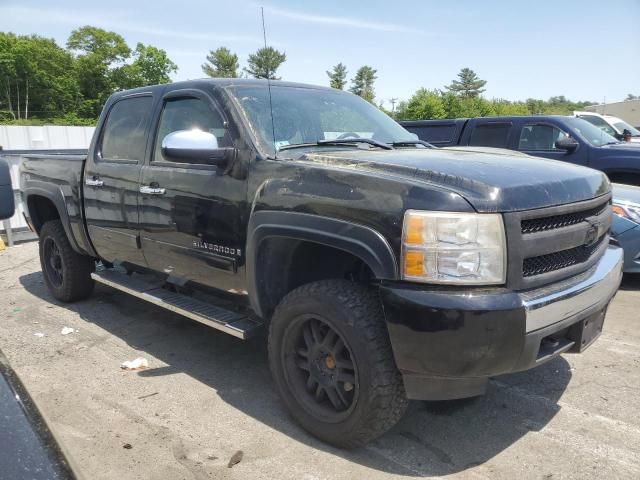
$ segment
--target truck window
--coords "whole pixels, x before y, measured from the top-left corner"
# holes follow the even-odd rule
[[[564,132],[555,126],[543,124],[526,124],[522,130],[519,141],[519,150],[540,151],[545,151],[556,150],[555,144],[556,140],[560,139],[568,135]]]
[[[506,148],[509,130],[511,127],[511,123],[488,123],[475,126],[471,134],[469,141],[469,145],[474,146],[479,146],[501,148]]]
[[[420,139],[436,145],[447,144],[453,142],[455,143],[454,138],[457,129],[455,124],[451,124],[420,126],[410,126],[404,127],[409,131],[418,135]]]
[[[161,114],[156,136],[153,161],[173,161],[162,155],[161,144],[166,135],[175,131],[196,129],[211,133],[216,136],[220,148],[233,146],[223,118],[220,113],[212,108],[204,101],[198,98],[178,98],[166,100]]]
[[[148,124],[153,101],[152,96],[140,96],[121,100],[115,103],[110,110],[104,127],[100,150],[101,159],[107,161],[134,161],[141,162],[144,158],[146,142],[146,129]]]

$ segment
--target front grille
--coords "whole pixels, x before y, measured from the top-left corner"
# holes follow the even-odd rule
[[[603,235],[595,244],[588,246],[584,245],[544,255],[528,258],[523,261],[523,277],[529,277],[555,271],[583,263],[588,261],[590,258],[598,249],[608,235]]]
[[[589,209],[570,213],[539,218],[527,219],[521,221],[521,230],[523,234],[527,234],[557,229],[577,224],[584,221],[590,217],[599,215],[604,209],[608,207],[608,202]]]
[[[600,197],[585,201],[530,210],[507,212],[503,214],[507,236],[508,256],[507,286],[515,290],[524,290],[541,286],[578,274],[592,267],[604,252],[608,242],[612,213],[610,206],[611,194],[607,193]],[[598,239],[593,245],[590,241],[594,237]]]

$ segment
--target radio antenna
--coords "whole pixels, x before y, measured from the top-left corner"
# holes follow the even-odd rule
[[[269,105],[271,118],[272,130],[272,136],[274,148],[274,159],[277,159],[277,151],[274,120],[272,99],[271,88],[271,72],[267,68],[267,76],[269,99]],[[266,32],[264,16],[264,9],[265,8],[261,7],[261,13],[264,45],[265,50],[267,47]]]

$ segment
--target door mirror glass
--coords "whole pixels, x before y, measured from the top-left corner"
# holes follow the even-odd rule
[[[14,197],[11,180],[9,167],[6,161],[0,158],[0,220],[11,218],[14,214]]]
[[[557,149],[564,150],[570,153],[576,150],[579,145],[577,141],[573,138],[569,136],[566,136],[555,141],[555,146]]]
[[[187,163],[195,163],[215,165],[220,165],[226,161],[226,149],[220,149],[215,135],[196,129],[191,130],[181,130],[170,133],[164,137],[161,146],[163,156],[173,161]]]

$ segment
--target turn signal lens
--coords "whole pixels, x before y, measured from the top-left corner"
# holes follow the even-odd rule
[[[414,245],[420,245],[424,243],[423,239],[424,223],[422,218],[418,216],[412,216],[407,219],[406,226],[407,229],[406,234],[406,243]]]
[[[404,260],[404,270],[406,275],[419,276],[424,274],[425,265],[424,256],[423,252],[417,251],[410,251],[405,254]]]

